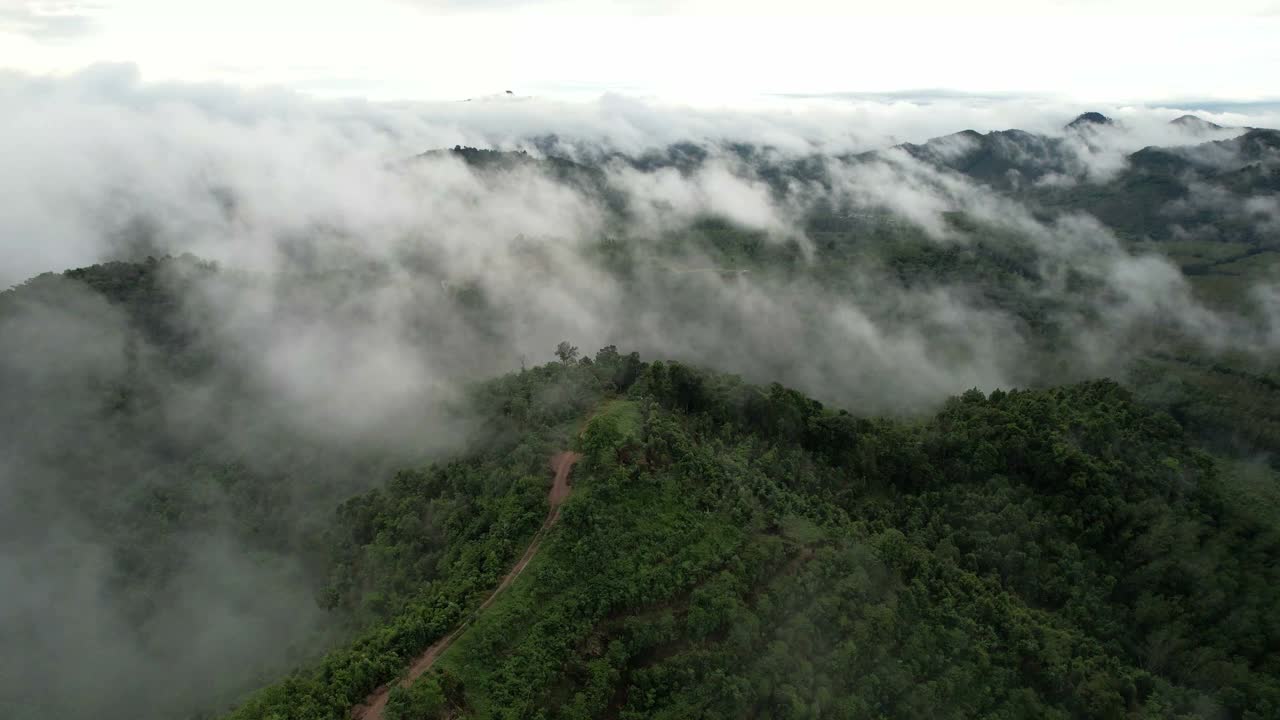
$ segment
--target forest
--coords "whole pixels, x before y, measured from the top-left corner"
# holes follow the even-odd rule
[[[342,718],[373,686],[395,676],[407,658],[459,621],[529,534],[547,478],[535,472],[547,449],[568,441],[584,453],[562,524],[521,581],[477,619],[429,674],[393,694],[386,717],[622,718],[1087,717],[1271,717],[1280,705],[1276,649],[1280,625],[1274,497],[1256,494],[1247,471],[1197,449],[1182,426],[1111,381],[1095,381],[1045,390],[961,394],[925,422],[857,419],[776,384],[765,387],[673,362],[641,363],[608,347],[592,358],[544,365],[495,382],[487,391],[505,399],[501,416],[526,429],[526,441],[494,458],[399,475],[386,487],[342,506],[335,519],[331,597],[364,613],[373,624],[353,645],[251,698],[232,718]],[[547,386],[573,387],[555,407],[526,410],[520,405]],[[439,518],[448,538],[442,551],[430,546],[423,518]],[[455,488],[470,488],[478,507],[462,513],[448,503]]]

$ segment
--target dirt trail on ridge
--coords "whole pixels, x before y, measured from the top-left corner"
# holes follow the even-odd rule
[[[503,578],[499,585],[483,602],[475,612],[450,633],[427,648],[413,663],[403,684],[407,686],[427,671],[465,630],[478,614],[490,606],[503,591],[509,587],[535,557],[546,532],[558,521],[561,506],[570,494],[569,474],[581,455],[571,451],[562,451],[551,457],[550,466],[554,473],[554,480],[548,498],[550,510],[542,526],[536,533],[520,559]],[[352,720],[381,720],[393,683],[388,683],[378,688],[351,711]]]

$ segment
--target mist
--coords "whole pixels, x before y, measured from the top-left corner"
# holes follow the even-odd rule
[[[823,98],[743,109],[674,107],[617,95],[580,105],[535,99],[423,105],[314,100],[281,91],[143,83],[128,66],[99,66],[65,78],[0,76],[0,155],[0,286],[95,262],[192,255],[156,265],[155,276],[175,323],[152,329],[69,278],[40,277],[0,305],[3,454],[0,458],[0,637],[7,649],[0,696],[16,707],[66,697],[58,718],[163,717],[224,705],[266,676],[309,656],[329,635],[308,576],[314,525],[336,502],[383,482],[393,468],[459,454],[480,430],[465,408],[466,384],[548,360],[558,340],[704,364],[760,382],[779,381],[861,415],[918,415],[962,390],[1045,384],[1123,371],[1149,338],[1170,332],[1215,352],[1267,353],[1277,346],[1275,286],[1252,289],[1253,310],[1212,308],[1198,298],[1178,267],[1162,255],[1134,251],[1098,220],[1079,212],[1046,219],[1025,202],[891,147],[973,127],[981,131],[1020,127],[1064,139],[1072,162],[1054,183],[1103,183],[1125,169],[1128,154],[1148,145],[1180,146],[1233,136],[1273,118],[1201,113],[1228,128],[1206,137],[1168,125],[1178,108],[1117,108],[1120,124],[1081,136],[1062,128],[1080,109],[1030,99],[968,105],[959,97],[931,103]],[[819,207],[873,220],[866,236],[971,252],[979,232],[955,224],[959,212],[1035,268],[1015,289],[1036,300],[1034,317],[1001,306],[996,290],[966,278],[920,281],[867,255],[835,277],[824,272],[821,241],[805,219]],[[104,509],[190,492],[202,492],[200,529],[163,540],[168,553],[146,572],[172,601],[154,608],[119,585],[120,566],[132,563],[130,528],[103,528]],[[245,508],[207,484],[188,486],[183,454],[197,452],[262,475],[305,473],[282,536],[263,538],[245,530]],[[100,428],[103,390],[148,376],[149,404],[129,417],[142,428],[164,428],[154,443],[120,444],[121,427]],[[762,272],[689,237],[715,237],[707,218],[753,238],[786,263],[784,271]],[[1277,223],[1275,196],[1228,197],[1209,187],[1167,210],[1172,223],[1201,204],[1243,212],[1265,230]],[[525,159],[499,172],[480,168],[451,153],[419,154],[459,144],[526,151]],[[678,142],[694,143],[706,156],[688,168],[628,161]],[[732,143],[752,143],[772,166],[817,168],[778,182],[733,152]],[[539,161],[550,153],[600,164],[560,177]],[[962,138],[941,149],[956,156],[969,150]]]

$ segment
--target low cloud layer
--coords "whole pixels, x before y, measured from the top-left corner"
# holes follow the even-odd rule
[[[27,36],[38,41],[59,43],[93,33],[99,27],[93,12],[95,5],[76,2],[26,2],[18,0],[0,6],[0,33],[11,33]]]

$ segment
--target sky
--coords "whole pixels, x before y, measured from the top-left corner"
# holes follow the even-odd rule
[[[510,2],[503,0],[231,0],[197,3],[186,0],[0,0],[0,68],[31,74],[67,74],[101,62],[135,63],[145,81],[216,82],[248,87],[280,87],[310,95],[378,100],[456,100],[502,93],[572,98],[614,93],[712,105],[778,95],[939,92],[1051,97],[1056,99],[1116,103],[1254,103],[1280,100],[1274,81],[1280,69],[1280,0],[1124,0],[1044,1],[978,0],[962,4],[929,0],[861,2],[718,0],[626,0]]]

